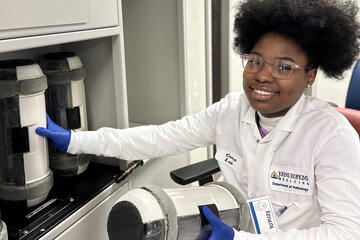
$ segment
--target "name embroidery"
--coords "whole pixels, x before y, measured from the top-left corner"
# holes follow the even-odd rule
[[[241,157],[234,153],[227,150],[218,149],[218,150],[215,155],[215,158],[221,163],[229,167],[237,172],[239,172],[241,169],[243,164],[243,160]]]
[[[237,162],[236,158],[230,155],[232,154],[228,153],[227,152],[225,162],[230,163],[228,164],[232,165],[235,163],[233,162]]]

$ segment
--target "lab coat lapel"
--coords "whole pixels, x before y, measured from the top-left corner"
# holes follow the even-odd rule
[[[264,164],[266,164],[266,169],[268,169],[268,174],[270,174],[270,169],[272,164],[274,160],[274,156],[276,152],[283,144],[286,140],[291,134],[295,128],[296,124],[302,113],[306,102],[306,98],[303,94],[296,104],[288,111],[275,128],[267,154],[266,153]],[[266,184],[266,192],[270,193],[270,189],[269,184]],[[267,180],[270,178],[266,178]]]

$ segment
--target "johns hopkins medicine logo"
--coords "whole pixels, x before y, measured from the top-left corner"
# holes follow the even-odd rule
[[[279,177],[277,173],[275,172],[277,171],[273,171],[271,175],[271,178],[276,179],[280,178]]]
[[[305,194],[310,194],[310,188],[311,190],[309,176],[303,170],[293,169],[293,171],[290,169],[286,169],[282,168],[284,169],[277,169],[272,171],[271,174],[271,182],[272,188],[288,192],[295,192],[300,194],[304,193]]]
[[[282,171],[278,171],[278,179],[281,179],[287,181],[294,181],[296,184],[296,181],[302,182],[306,182],[308,186],[309,178],[309,177],[304,175],[293,173],[286,172]]]

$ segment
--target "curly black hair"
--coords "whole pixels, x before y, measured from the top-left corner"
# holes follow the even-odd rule
[[[327,76],[341,79],[343,73],[346,69],[350,68],[358,56],[360,51],[359,40],[359,24],[356,19],[358,7],[354,1],[348,0],[249,0],[244,0],[238,7],[234,24],[234,34],[235,32],[234,47],[235,51],[241,54],[246,53],[250,53],[259,40],[267,33],[274,32],[289,37],[299,45],[308,57],[308,66],[312,68],[319,68],[323,70]]]

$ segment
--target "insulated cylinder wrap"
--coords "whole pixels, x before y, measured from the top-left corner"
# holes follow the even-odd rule
[[[114,240],[124,240],[128,239],[139,240],[149,240],[164,239],[166,229],[165,225],[166,225],[163,211],[154,195],[150,192],[142,188],[135,188],[122,197],[120,201],[116,203],[110,212],[107,223],[109,239]],[[134,229],[134,233],[130,232]],[[141,235],[137,234],[141,232]]]
[[[41,60],[40,64],[48,79],[48,88],[46,92],[47,112],[52,120],[57,124],[66,129],[77,131],[84,131],[88,129],[87,125],[86,106],[84,82],[85,74],[85,69],[79,57],[72,52],[58,52],[45,55]],[[92,156],[84,154],[70,154],[50,146],[50,166],[57,176],[68,176],[77,175],[85,171]]]
[[[46,79],[38,64],[31,60],[15,59],[16,60],[0,61],[0,83],[1,87],[0,94],[0,199],[7,201],[25,201],[28,207],[33,206],[43,201],[47,196],[52,186],[53,180],[48,161],[48,151],[46,139],[37,135],[34,130],[38,127],[46,127],[46,117],[44,91],[47,88]]]

